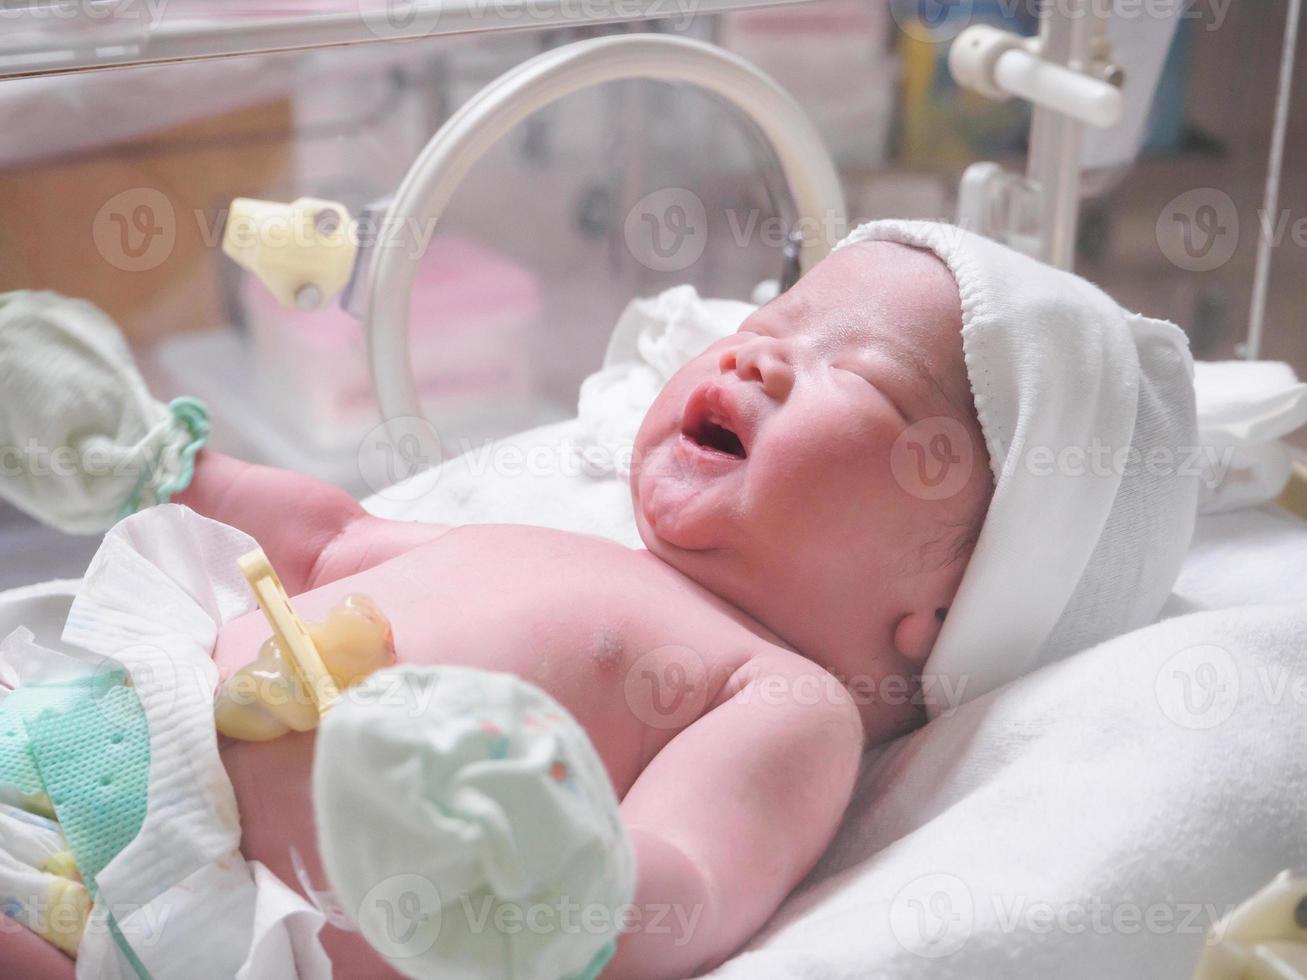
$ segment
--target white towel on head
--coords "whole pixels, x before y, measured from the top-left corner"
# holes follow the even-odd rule
[[[1171,589],[1192,533],[1201,468],[1195,417],[1192,364],[1185,335],[1174,325],[1127,312],[1090,282],[954,226],[926,222],[878,221],[858,227],[838,247],[879,239],[929,249],[945,262],[957,281],[961,299],[963,352],[996,486],[976,547],[924,672],[923,691],[931,718],[1035,668],[1154,620]]]

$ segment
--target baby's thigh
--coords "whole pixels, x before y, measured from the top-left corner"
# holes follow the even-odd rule
[[[26,980],[73,980],[75,973],[74,961],[36,934],[0,913],[0,977],[20,977]]]

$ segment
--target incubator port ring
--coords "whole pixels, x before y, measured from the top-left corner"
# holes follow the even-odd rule
[[[371,374],[384,420],[423,417],[412,374],[408,341],[410,296],[425,245],[455,190],[474,165],[503,135],[535,111],[565,96],[604,82],[633,79],[688,83],[713,93],[754,123],[775,152],[798,214],[821,229],[842,229],[846,221],[838,174],[813,124],[789,94],[748,62],[713,45],[672,36],[640,34],[589,39],[546,52],[501,75],[455,112],[428,142],[400,185],[379,234],[370,269],[365,319]],[[800,251],[800,267],[804,272],[827,254],[833,243],[823,234],[806,235]],[[403,238],[416,228],[426,236],[417,250]]]

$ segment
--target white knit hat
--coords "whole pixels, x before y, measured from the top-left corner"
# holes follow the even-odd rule
[[[955,226],[927,222],[877,221],[859,226],[838,247],[879,239],[929,249],[950,268],[961,296],[963,353],[996,488],[966,571],[923,673],[923,692],[931,718],[1035,668],[1155,620],[1174,583],[1193,531],[1199,482],[1192,360],[1184,333],[1173,324],[1129,313],[1091,283]]]

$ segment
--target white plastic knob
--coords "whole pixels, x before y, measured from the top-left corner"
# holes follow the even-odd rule
[[[1089,125],[1105,128],[1120,122],[1123,111],[1123,98],[1118,88],[1100,79],[1046,60],[1029,47],[1031,40],[1001,29],[984,25],[974,25],[960,33],[949,50],[949,68],[957,83],[995,100],[1004,100],[1014,95]]]

